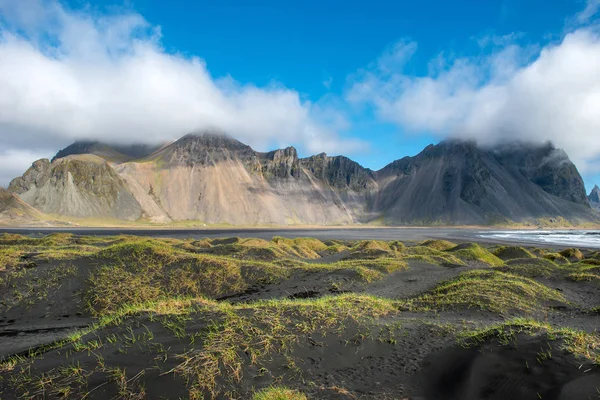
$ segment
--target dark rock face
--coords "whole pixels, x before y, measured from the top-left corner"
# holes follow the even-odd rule
[[[595,209],[600,211],[600,189],[596,184],[595,186],[590,193],[588,197],[590,204]]]
[[[229,136],[217,131],[209,131],[205,132],[188,134],[182,138],[158,153],[158,157],[165,161],[167,165],[213,165],[231,158],[252,159],[255,155],[251,147],[244,144]]]
[[[72,155],[85,154],[94,154],[107,160],[107,161],[120,163],[145,157],[157,150],[161,146],[156,146],[143,144],[123,145],[112,145],[96,141],[78,141],[61,150],[53,157],[52,161]]]
[[[540,146],[516,143],[511,145],[505,145],[494,151],[497,160],[505,169],[511,169],[527,178],[548,193],[563,199],[584,205],[587,204],[584,183],[577,169],[563,150],[557,149],[550,143]]]
[[[561,217],[579,221],[594,220],[589,208],[582,179],[574,165],[570,161],[564,152],[549,145],[539,147],[513,144],[490,150],[480,148],[473,142],[448,140],[426,148],[416,156],[395,161],[376,173],[381,188],[373,205],[373,211],[382,213],[389,223],[422,223],[486,224],[513,221],[520,221],[530,218],[552,218]]]
[[[298,178],[300,175],[300,165],[298,155],[296,149],[293,147],[288,147],[284,149],[280,149],[266,153],[258,154],[254,160],[257,161],[254,163],[255,171],[260,171],[267,179],[288,178]]]
[[[324,153],[303,159],[301,160],[301,164],[304,168],[312,173],[316,178],[326,180],[330,186],[339,189],[350,189],[359,192],[363,192],[373,189],[376,185],[373,172],[346,157],[342,156],[329,157]]]

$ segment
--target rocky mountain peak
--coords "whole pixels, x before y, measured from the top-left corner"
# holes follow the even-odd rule
[[[299,159],[298,156],[297,151],[294,147],[290,146],[289,147],[272,151],[267,153],[259,153],[258,157],[260,158],[261,171],[266,178],[287,178],[291,177],[295,178],[299,177],[300,173]]]
[[[225,133],[217,130],[207,130],[190,133],[186,135],[174,143],[180,148],[188,148],[191,150],[198,148],[226,149],[233,150],[244,150],[249,148],[249,147]]]
[[[236,158],[244,160],[251,159],[256,155],[250,146],[245,145],[232,137],[218,130],[205,130],[188,134],[170,145],[157,152],[158,157],[169,164],[190,165],[203,165],[214,164],[229,159]]]
[[[600,187],[597,186],[599,185],[595,185],[595,186],[590,193],[588,197],[589,201],[593,203],[600,203]]]

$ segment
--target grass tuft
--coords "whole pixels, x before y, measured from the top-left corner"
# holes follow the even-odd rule
[[[280,386],[274,386],[269,388],[261,390],[253,395],[252,400],[308,400],[307,396],[295,390],[286,387]]]

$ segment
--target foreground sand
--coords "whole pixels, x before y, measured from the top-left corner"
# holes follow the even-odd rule
[[[600,253],[593,251],[561,250],[454,243],[442,240],[408,241],[222,238],[200,239],[149,238],[132,236],[78,236],[56,233],[39,239],[5,233],[0,240],[0,398],[149,399],[171,398],[302,399],[580,399],[597,398],[600,388]]]

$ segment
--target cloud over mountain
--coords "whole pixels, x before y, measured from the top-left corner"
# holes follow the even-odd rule
[[[566,150],[583,172],[600,171],[600,36],[596,25],[578,28],[566,34],[562,40],[540,48],[518,45],[510,36],[500,40],[479,41],[483,47],[479,55],[447,59],[443,53],[430,63],[429,74],[415,75],[404,72],[403,66],[417,50],[414,42],[401,41],[368,67],[354,77],[346,98],[351,102],[371,104],[381,119],[395,123],[403,128],[414,132],[433,133],[441,137],[449,136],[472,139],[484,144],[507,139],[538,141],[550,140]],[[592,11],[588,10],[585,18],[589,18]]]
[[[241,84],[231,77],[212,77],[203,59],[166,51],[161,45],[161,30],[136,13],[119,13],[111,15],[96,15],[93,10],[75,11],[67,9],[55,1],[31,0],[0,0],[0,146],[13,151],[55,149],[58,143],[64,144],[77,139],[99,139],[110,142],[161,141],[177,138],[185,133],[208,127],[218,127],[259,148],[277,145],[296,144],[311,152],[326,151],[351,151],[362,143],[342,139],[335,133],[336,125],[327,121],[343,119],[335,110],[302,99],[300,94],[275,82],[266,87]]]

